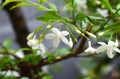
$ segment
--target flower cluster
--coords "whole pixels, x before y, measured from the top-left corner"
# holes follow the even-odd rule
[[[45,51],[46,49],[43,43],[39,43],[38,39],[36,39],[36,35],[33,34],[35,33],[32,33],[28,35],[27,38],[28,42],[27,40],[28,47],[29,46],[34,50],[36,50],[36,53],[41,55],[41,57],[45,58],[46,56],[45,55]]]
[[[45,35],[45,38],[48,39],[52,39],[53,41],[53,45],[55,48],[59,46],[60,42],[61,41],[70,47],[74,46],[73,45],[72,38],[69,38],[69,40],[65,37],[69,35],[69,32],[65,31],[60,31],[60,30],[56,28],[52,28],[51,31],[52,29],[52,33],[49,33]],[[45,52],[46,49],[44,45],[42,44],[44,43],[39,43],[39,41],[40,40],[36,39],[36,35],[34,33],[35,32],[30,33],[27,37],[28,42],[27,40],[28,47],[29,46],[34,50],[36,50],[36,53],[39,54],[44,58],[46,57]]]
[[[98,42],[98,44],[102,45],[100,46],[99,47],[95,49],[96,48],[91,47],[91,42],[89,41],[88,43],[89,47],[84,51],[91,54],[97,53],[98,54],[102,52],[106,52],[108,56],[108,58],[113,58],[114,54],[114,52],[116,52],[120,53],[120,50],[116,47],[119,46],[115,43],[117,42],[111,41],[109,39],[108,43],[109,44],[107,44],[103,42]]]

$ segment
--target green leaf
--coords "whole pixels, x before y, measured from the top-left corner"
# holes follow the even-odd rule
[[[37,20],[40,20],[46,22],[50,22],[58,20],[61,20],[63,18],[55,12],[47,12],[47,13],[37,18]]]
[[[57,50],[56,49],[55,54],[60,55],[66,55],[70,53],[71,53],[71,49],[67,48],[62,48]]]
[[[38,0],[39,3],[43,3],[48,1],[47,0]]]
[[[38,11],[42,11],[40,10],[45,11],[51,11],[51,10],[44,6],[40,4],[36,6],[36,8]]]
[[[75,18],[75,20],[85,20],[85,19],[87,16],[86,15],[82,13],[78,13]]]
[[[38,64],[41,59],[41,56],[40,55],[32,54],[28,54],[30,55],[26,55],[21,61],[31,62],[32,63],[36,65]]]
[[[13,9],[18,7],[27,6],[31,6],[33,5],[25,2],[20,2],[11,8],[9,9]]]
[[[111,30],[113,32],[120,33],[120,22],[119,21],[117,22],[112,24],[106,27],[107,30]]]
[[[5,0],[5,1],[0,8],[1,9],[8,4],[12,2],[20,2],[20,0]]]
[[[29,48],[21,48],[17,50],[16,49],[15,53],[19,51],[31,51],[31,49]]]
[[[109,1],[110,0],[102,0],[102,3],[105,7],[106,8],[111,12],[112,12],[112,7]]]
[[[3,46],[7,48],[11,48],[11,47],[13,43],[14,42],[10,39],[5,39],[7,40],[3,41]]]
[[[52,79],[54,78],[50,75],[45,75],[45,77],[44,75],[42,79]]]
[[[53,11],[57,12],[57,10],[56,6],[52,3],[48,2],[48,4],[52,10]]]

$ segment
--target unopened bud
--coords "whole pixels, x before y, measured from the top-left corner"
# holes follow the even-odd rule
[[[31,33],[27,36],[27,40],[29,40],[33,38],[34,34],[34,32]]]
[[[93,33],[87,32],[86,33],[92,38],[96,38],[96,37]]]

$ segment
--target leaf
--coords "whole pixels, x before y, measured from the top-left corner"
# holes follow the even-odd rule
[[[72,52],[71,51],[69,48],[62,48],[57,50],[56,49],[55,54],[60,55],[66,55]]]
[[[37,18],[37,20],[40,20],[46,22],[50,22],[58,20],[61,20],[63,18],[55,12],[47,12],[47,13]]]
[[[78,13],[75,18],[75,20],[84,20],[87,16],[86,15],[82,13]]]
[[[19,51],[31,51],[31,49],[29,48],[21,48],[17,50],[16,49],[15,53]]]
[[[3,46],[7,48],[11,48],[11,47],[13,43],[14,42],[10,39],[5,39],[7,40],[3,41]]]
[[[102,0],[102,3],[105,7],[106,8],[111,12],[112,12],[112,7],[109,1],[110,0]]]
[[[38,0],[39,3],[43,3],[48,1],[47,0]]]
[[[3,2],[2,6],[0,8],[1,9],[8,4],[12,2],[20,2],[20,0],[5,0],[5,2]]]
[[[106,29],[109,30],[113,31],[114,32],[119,33],[120,31],[120,22],[119,21],[117,22],[107,26]]]
[[[20,2],[11,8],[9,9],[11,10],[18,7],[25,6],[31,6],[33,5],[25,2]]]
[[[42,79],[52,79],[54,78],[50,75],[45,75],[45,77],[44,75]]]
[[[36,65],[38,64],[41,59],[41,56],[40,55],[32,54],[28,54],[30,55],[26,55],[21,61],[31,62]]]
[[[43,11],[51,11],[51,10],[40,4],[38,5],[36,5],[36,9],[40,11],[42,10]]]
[[[57,10],[56,6],[52,3],[48,2],[48,4],[52,10],[53,11],[57,12]]]

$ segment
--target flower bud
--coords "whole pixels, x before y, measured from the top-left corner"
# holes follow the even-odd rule
[[[96,38],[96,37],[93,33],[87,32],[86,33],[92,38]]]
[[[31,33],[27,36],[27,40],[29,40],[33,38],[34,34],[34,32]]]

